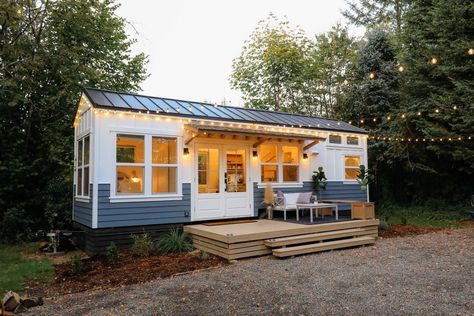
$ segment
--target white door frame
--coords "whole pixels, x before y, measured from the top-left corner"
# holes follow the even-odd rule
[[[251,149],[249,144],[233,144],[227,145],[220,142],[196,142],[194,145],[194,160],[192,164],[193,172],[193,179],[191,187],[191,198],[194,200],[192,204],[193,208],[191,214],[191,221],[245,217],[250,217],[254,215],[253,204],[253,188],[251,180],[251,170],[250,155]],[[213,148],[219,150],[219,193],[199,193],[198,186],[198,159],[199,149],[203,148]],[[226,162],[226,155],[227,150],[234,150],[237,149],[245,149],[246,185],[246,192],[226,192],[225,182]],[[236,194],[247,195],[242,199],[248,199],[244,205],[249,208],[247,211],[241,210],[232,215],[232,211],[226,209],[226,202],[229,197],[235,197]],[[215,211],[215,217],[211,209],[208,214],[201,214],[206,211],[199,210],[200,201],[211,204],[213,199],[219,197],[220,209]],[[214,202],[217,207],[217,201],[214,201]]]

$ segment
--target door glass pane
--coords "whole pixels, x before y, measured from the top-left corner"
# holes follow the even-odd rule
[[[227,182],[226,186],[227,188],[227,192],[246,192],[246,169],[245,154],[245,150],[227,150],[226,154]]]
[[[198,193],[219,193],[219,150],[214,148],[203,148],[198,150]]]
[[[261,181],[264,182],[278,182],[278,166],[276,165],[262,165],[261,168]]]
[[[84,138],[84,165],[88,165],[89,163],[90,144],[90,140],[89,136],[88,136]]]
[[[152,176],[152,189],[153,193],[176,193],[176,184],[177,172],[176,167],[153,167]]]
[[[116,158],[117,162],[122,163],[144,163],[144,136],[118,134],[116,144]]]
[[[116,183],[117,190],[117,194],[134,194],[143,193],[143,178],[144,168],[140,166],[135,167],[127,166],[117,166],[117,185]]]
[[[277,146],[275,145],[262,145],[260,146],[261,158],[261,163],[277,163],[278,159],[277,154]]]
[[[298,181],[298,171],[299,167],[298,166],[294,166],[284,165],[283,168],[283,181],[286,182],[294,182]]]
[[[298,160],[299,155],[299,151],[297,146],[282,146],[283,156],[283,163],[290,163],[294,164],[298,163],[299,159]]]
[[[85,167],[84,170],[84,176],[83,174],[84,182],[83,186],[84,190],[84,196],[89,196],[89,167]]]
[[[175,138],[152,137],[152,162],[155,164],[177,164],[177,142]]]

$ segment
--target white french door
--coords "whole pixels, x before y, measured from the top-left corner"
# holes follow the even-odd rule
[[[195,204],[192,220],[197,220],[253,216],[253,211],[251,201],[251,187],[249,171],[249,148],[242,146],[227,146],[219,144],[196,144],[194,165],[195,171],[194,192]]]

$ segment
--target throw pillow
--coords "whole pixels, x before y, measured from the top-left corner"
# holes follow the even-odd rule
[[[311,197],[313,194],[313,192],[303,192],[305,193],[300,193],[297,200],[297,204],[310,204],[311,202]]]

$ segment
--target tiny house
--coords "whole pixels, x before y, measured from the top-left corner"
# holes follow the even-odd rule
[[[131,234],[146,231],[156,237],[175,226],[205,221],[257,217],[263,206],[263,192],[267,183],[271,183],[274,191],[293,192],[313,191],[312,174],[319,167],[323,167],[328,179],[327,189],[316,193],[322,199],[368,200],[368,192],[362,191],[356,180],[359,164],[367,165],[367,134],[365,130],[337,120],[286,113],[227,106],[95,89],[84,89],[79,102],[75,123],[73,222],[84,231],[85,250],[93,253],[100,251],[111,241],[127,244]]]

